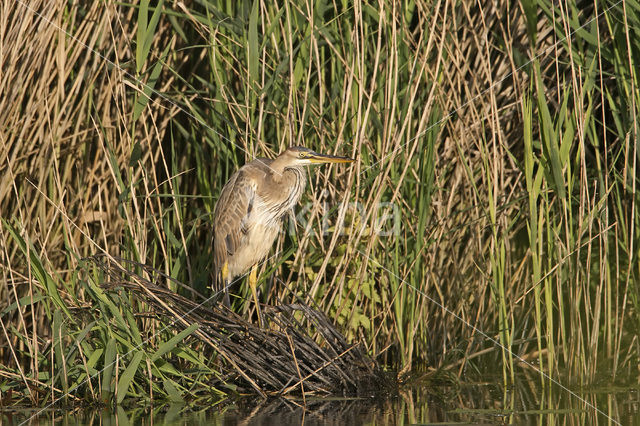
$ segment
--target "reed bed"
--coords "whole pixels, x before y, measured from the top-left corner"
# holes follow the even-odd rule
[[[446,369],[463,378],[498,366],[506,385],[524,368],[538,372],[541,382],[578,386],[602,383],[637,383],[640,323],[638,177],[638,55],[640,51],[640,6],[633,1],[489,2],[411,1],[282,3],[224,1],[90,2],[4,0],[0,1],[0,345],[0,392],[13,400],[42,404],[59,400],[194,399],[234,393],[232,384],[211,386],[224,371],[218,358],[205,359],[162,319],[142,316],[149,305],[125,291],[112,307],[93,304],[101,295],[79,278],[82,259],[99,254],[154,267],[169,277],[165,289],[194,300],[194,293],[211,296],[211,218],[216,199],[229,174],[254,156],[273,156],[291,144],[358,158],[351,167],[314,168],[303,202],[260,271],[261,302],[272,305],[304,302],[327,315],[352,343],[359,342],[370,357],[401,376]],[[244,318],[256,320],[244,286],[236,286],[233,310]],[[73,307],[84,306],[97,318],[79,328]]]

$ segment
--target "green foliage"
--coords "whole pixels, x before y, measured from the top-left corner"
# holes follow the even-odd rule
[[[52,391],[41,403],[56,402],[62,400],[68,403],[72,400],[108,404],[115,402],[119,404],[129,398],[177,402],[185,399],[208,398],[218,399],[223,393],[209,386],[207,380],[219,374],[204,357],[190,346],[188,337],[198,329],[198,324],[193,324],[176,334],[172,333],[174,324],[136,318],[140,307],[124,289],[104,290],[97,284],[108,282],[103,275],[83,266],[74,277],[73,285],[78,291],[78,296],[63,303],[62,307],[57,306],[55,295],[46,293],[48,297],[37,296],[30,303],[32,310],[46,305],[45,311],[50,312],[52,344],[38,354],[39,382],[47,384],[47,388]],[[4,221],[5,226],[19,242],[23,242],[16,228]],[[32,269],[43,263],[33,250],[30,262]],[[17,305],[12,305],[3,312],[3,316],[17,309]],[[28,336],[20,336],[25,344],[32,345]],[[61,285],[49,277],[53,282],[52,288]]]

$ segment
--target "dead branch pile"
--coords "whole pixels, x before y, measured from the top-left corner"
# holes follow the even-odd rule
[[[99,284],[106,289],[125,288],[131,291],[135,298],[148,304],[155,316],[178,331],[182,330],[195,323],[199,324],[194,336],[217,353],[226,373],[221,380],[251,389],[263,396],[295,394],[322,394],[368,396],[391,392],[395,384],[360,347],[358,343],[350,344],[324,314],[302,303],[264,307],[265,327],[261,328],[249,322],[222,305],[191,300],[167,289],[167,281],[183,286],[165,274],[148,266],[134,262],[100,256],[85,259],[104,273],[105,281]],[[129,265],[140,272],[128,270],[123,264]]]

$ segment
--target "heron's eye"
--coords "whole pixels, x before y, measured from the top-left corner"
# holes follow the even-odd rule
[[[304,152],[300,152],[299,154],[299,158],[305,158],[305,156],[306,156]]]

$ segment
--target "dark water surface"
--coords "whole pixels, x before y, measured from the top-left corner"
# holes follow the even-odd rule
[[[369,424],[373,425],[440,424],[552,424],[583,425],[607,424],[640,425],[640,396],[638,387],[615,388],[611,387],[585,392],[571,391],[558,387],[545,391],[538,380],[522,380],[512,389],[505,389],[493,380],[483,383],[468,383],[455,387],[424,386],[401,390],[398,396],[381,399],[307,398],[306,403],[301,399],[277,399],[243,398],[232,401],[222,401],[214,405],[203,406],[191,405],[169,405],[150,407],[120,407],[113,409],[40,410],[19,408],[0,409],[0,425],[62,424],[67,425],[187,425],[206,424],[229,425],[279,425],[294,424],[317,425],[348,425]]]

